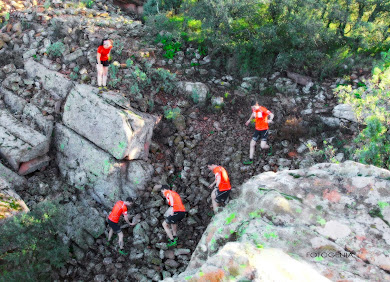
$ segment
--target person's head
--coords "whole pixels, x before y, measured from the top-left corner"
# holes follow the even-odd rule
[[[260,106],[257,100],[253,100],[252,99],[251,104],[252,109],[258,109]]]
[[[213,170],[214,170],[214,168],[218,166],[216,161],[214,160],[209,160],[207,164],[208,168],[208,169]]]
[[[170,190],[170,187],[169,186],[164,184],[164,186],[163,184],[161,188],[161,192],[164,196],[165,191]]]
[[[124,203],[126,206],[130,206],[133,205],[134,201],[131,197],[127,197]]]
[[[106,39],[103,39],[100,45],[101,46],[105,47],[103,48],[108,48],[112,46],[113,46],[113,41],[110,39],[104,38]]]

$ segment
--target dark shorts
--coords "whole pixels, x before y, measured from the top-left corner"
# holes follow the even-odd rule
[[[101,61],[101,63],[104,67],[108,67],[110,64],[111,63],[107,60],[105,61]]]
[[[166,217],[165,221],[169,224],[175,224],[180,221],[185,217],[186,213],[187,212],[173,212],[175,213],[171,216]]]
[[[109,219],[108,218],[108,223],[111,228],[112,228],[115,233],[120,233],[121,231],[121,229],[118,223],[113,222]]]
[[[217,203],[221,203],[225,202],[229,195],[231,191],[232,190],[222,191],[216,190],[216,199],[215,199]]]
[[[258,141],[259,138],[262,141],[267,141],[268,135],[268,129],[266,130],[255,130],[254,134],[253,135],[252,140],[257,141]]]

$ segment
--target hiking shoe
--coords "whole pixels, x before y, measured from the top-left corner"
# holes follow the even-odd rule
[[[103,88],[104,90],[108,90],[108,89],[105,85]]]
[[[249,160],[243,162],[244,165],[248,165],[253,164],[253,160],[249,159]]]
[[[177,245],[177,241],[174,239],[175,240],[170,240],[170,238],[167,244],[167,248],[168,247],[176,246]]]
[[[127,253],[122,249],[120,249],[119,252],[121,255],[126,255],[129,253]]]

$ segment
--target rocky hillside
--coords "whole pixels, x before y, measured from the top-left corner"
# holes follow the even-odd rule
[[[262,172],[283,171],[299,175],[288,170],[308,167],[323,160],[343,161],[345,152],[358,124],[350,106],[338,105],[332,90],[342,79],[320,83],[294,73],[276,73],[269,77],[235,77],[211,67],[213,58],[188,45],[172,58],[164,58],[164,45],[154,32],[121,11],[109,1],[100,0],[88,5],[81,1],[29,1],[6,1],[0,12],[4,23],[0,33],[0,195],[2,199],[0,218],[8,217],[23,210],[33,209],[44,201],[57,201],[66,212],[66,223],[59,232],[72,257],[63,268],[49,271],[53,280],[78,279],[102,281],[109,280],[156,281],[181,273],[188,267],[191,253],[195,251],[190,268],[199,267],[208,256],[196,259],[200,246],[196,247],[211,219],[210,192],[207,188],[213,177],[205,165],[213,157],[226,167],[234,188],[232,198],[239,196],[241,183]],[[114,202],[128,196],[136,197],[136,204],[131,213],[141,215],[142,222],[133,228],[124,229],[126,249],[130,252],[127,258],[118,256],[115,246],[105,247],[106,217]],[[180,243],[178,249],[168,250],[165,245],[166,237],[161,224],[166,207],[162,196],[151,187],[163,183],[169,183],[182,197],[190,216],[184,220],[179,231]],[[244,125],[250,114],[250,101],[255,97],[275,114],[275,122],[270,131],[270,151],[261,151],[258,147],[254,164],[250,166],[241,165],[247,157],[253,128]],[[113,57],[114,62],[110,68],[109,91],[100,94],[96,86],[95,56],[97,47],[105,36],[114,39]],[[322,140],[326,140],[333,147],[321,152]],[[366,77],[353,74],[353,85]],[[237,235],[233,232],[226,239],[232,240]],[[254,214],[256,218],[265,215],[261,212]],[[335,193],[329,189],[328,193],[332,198]]]
[[[228,279],[236,281],[326,281],[325,277],[320,277],[313,270],[334,281],[346,280],[351,281],[388,281],[390,277],[390,205],[390,171],[348,161],[341,164],[322,163],[306,169],[262,173],[252,178],[239,187],[240,196],[228,204],[223,211],[214,217],[201,239],[185,272],[174,278],[170,278],[163,281],[224,281]]]

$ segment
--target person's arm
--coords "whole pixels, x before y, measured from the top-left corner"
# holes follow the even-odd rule
[[[111,61],[111,50],[110,50],[107,56],[108,56],[108,60]]]
[[[209,184],[209,188],[211,188],[215,185],[217,187],[218,187],[221,180],[220,172],[219,174],[218,172],[215,176],[215,180],[210,186]]]
[[[124,218],[128,225],[129,224],[131,226],[135,225],[131,223],[130,222],[128,216],[128,214],[126,214],[125,213]]]
[[[98,51],[97,53],[97,60],[98,64],[101,64],[100,57],[101,59],[101,55]]]
[[[255,118],[255,114],[253,111],[250,117],[246,123],[244,124],[247,126],[248,126],[252,119]]]
[[[269,123],[273,123],[274,114],[272,113],[270,113],[269,116],[269,118],[267,122]]]

